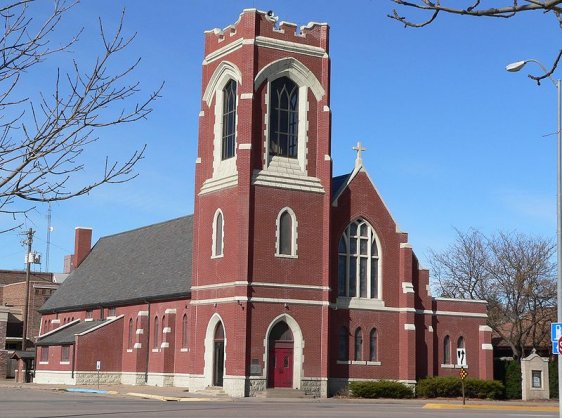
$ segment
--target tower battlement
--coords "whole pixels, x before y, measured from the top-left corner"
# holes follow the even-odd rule
[[[300,27],[296,23],[282,21],[278,22],[278,17],[274,15],[272,11],[263,11],[256,9],[244,9],[237,21],[223,29],[217,28],[205,32],[205,56],[236,41],[249,41],[259,37],[267,38],[309,46],[320,48],[327,52],[328,48],[328,35],[329,27],[327,23],[310,22]]]

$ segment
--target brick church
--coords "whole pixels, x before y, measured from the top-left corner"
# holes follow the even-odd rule
[[[358,157],[351,173],[332,177],[329,32],[328,24],[312,23],[299,28],[293,23],[278,22],[274,14],[247,8],[233,25],[205,33],[198,153],[196,164],[194,215],[102,238],[90,249],[91,229],[76,229],[75,271],[41,309],[43,316],[37,347],[36,383],[86,384],[96,378],[98,369],[103,382],[182,386],[194,391],[217,385],[232,397],[252,396],[269,388],[292,388],[323,397],[335,394],[352,380],[391,379],[411,384],[425,376],[456,375],[456,348],[465,348],[470,376],[492,379],[491,329],[486,326],[486,305],[484,301],[443,299],[430,296],[428,270],[421,268],[405,233],[399,229],[362,163],[360,143],[355,147]]]

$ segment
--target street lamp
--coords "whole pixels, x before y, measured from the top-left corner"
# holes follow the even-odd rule
[[[561,79],[556,80],[548,74],[549,78],[557,89],[557,322],[562,322],[562,199],[562,174],[561,163],[562,143],[561,120]],[[527,63],[532,62],[538,65],[547,75],[548,71],[542,63],[533,59],[518,61],[510,64],[506,66],[506,70],[510,72],[519,72]],[[562,399],[562,363],[561,354],[559,351],[558,364],[558,376],[559,400]],[[562,406],[558,415],[562,418]]]

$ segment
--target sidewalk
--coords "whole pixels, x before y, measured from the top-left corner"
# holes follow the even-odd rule
[[[505,410],[539,412],[553,412],[558,411],[558,400],[542,401],[500,401],[473,399],[467,399],[466,405],[462,405],[462,399],[361,399],[336,397],[325,399],[294,399],[272,398],[245,398],[215,397],[209,394],[191,393],[185,388],[177,387],[162,387],[143,385],[136,386],[119,384],[115,385],[95,385],[91,386],[75,385],[71,386],[59,384],[37,384],[33,383],[23,384],[16,383],[12,380],[0,380],[0,388],[7,387],[33,390],[78,392],[91,393],[96,396],[112,396],[135,397],[141,399],[150,399],[163,401],[192,402],[218,401],[223,402],[307,402],[345,402],[383,404],[418,404],[427,409],[460,409]]]

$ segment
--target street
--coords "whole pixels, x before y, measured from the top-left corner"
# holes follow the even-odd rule
[[[326,399],[320,400],[278,400],[249,398],[239,399],[222,399],[202,401],[194,400],[178,402],[143,399],[118,395],[105,395],[3,387],[0,391],[0,416],[13,418],[90,417],[216,417],[224,418],[231,417],[340,417],[345,416],[352,417],[387,418],[460,417],[480,418],[495,417],[557,417],[557,412],[544,412],[533,410],[505,410],[483,409],[462,410],[454,409],[428,409],[423,407],[429,402],[417,401],[381,401]]]

